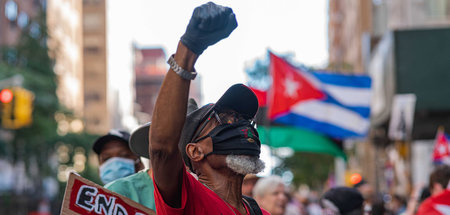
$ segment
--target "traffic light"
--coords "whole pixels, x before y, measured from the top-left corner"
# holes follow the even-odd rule
[[[362,181],[362,175],[356,172],[349,171],[347,170],[345,174],[345,185],[348,186],[353,186],[357,184]]]
[[[1,111],[2,127],[6,128],[5,123],[7,123],[7,118],[9,118],[12,116],[12,112],[13,104],[12,106],[13,100],[13,94],[12,89],[8,88],[4,89],[3,88],[0,92]]]
[[[8,129],[17,129],[26,126],[30,125],[32,122],[32,115],[34,95],[32,92],[20,87],[14,87],[1,90],[0,95],[1,109],[2,113],[1,115],[2,127]]]
[[[0,91],[0,102],[3,103],[9,103],[11,102],[13,98],[13,94],[11,89],[4,89]]]
[[[350,183],[353,185],[357,184],[362,181],[362,176],[358,173],[353,173],[350,177]]]

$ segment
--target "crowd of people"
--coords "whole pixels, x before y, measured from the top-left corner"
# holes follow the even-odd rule
[[[434,204],[441,199],[449,198],[450,193],[447,189],[450,178],[450,166],[437,166],[430,176],[429,186],[424,188],[418,187],[411,195],[408,202],[404,196],[392,195],[388,202],[376,196],[373,187],[363,179],[352,187],[339,187],[331,188],[320,196],[315,192],[304,187],[297,190],[293,190],[286,186],[281,177],[277,176],[260,177],[254,174],[246,174],[241,186],[242,195],[254,198],[259,206],[272,215],[306,215],[335,214],[387,214],[391,215],[414,214],[422,215],[437,213]],[[150,122],[135,131],[130,135],[127,131],[117,130],[112,130],[95,141],[92,147],[94,152],[98,155],[99,167],[99,175],[106,188],[129,198],[151,209],[156,210],[153,192],[154,192],[151,168],[144,170],[144,166],[139,157],[149,158],[148,145],[143,143],[148,142],[148,134]],[[189,113],[197,106],[192,99],[188,111]]]
[[[238,25],[232,9],[209,2],[196,8],[184,34],[181,38],[175,54],[170,57],[168,62],[170,68],[164,79],[156,101],[151,123],[144,125],[130,134],[124,131],[112,130],[93,144],[93,150],[98,155],[100,177],[106,188],[125,196],[161,214],[270,214],[274,215],[359,214],[416,214],[432,214],[436,208],[432,205],[445,195],[449,195],[450,191],[446,189],[450,178],[450,167],[443,166],[436,169],[431,176],[429,189],[432,196],[420,202],[420,192],[414,191],[409,201],[400,196],[394,195],[388,205],[384,200],[378,201],[370,184],[363,180],[353,187],[334,187],[325,191],[322,195],[314,195],[314,191],[305,195],[300,192],[289,192],[282,178],[278,176],[260,177],[256,176],[264,167],[264,162],[259,158],[261,145],[253,120],[258,109],[258,100],[252,91],[243,84],[234,84],[214,103],[199,107],[193,99],[188,99],[190,81],[196,77],[195,63],[206,48],[229,36]],[[139,157],[150,158],[149,168],[145,169]]]

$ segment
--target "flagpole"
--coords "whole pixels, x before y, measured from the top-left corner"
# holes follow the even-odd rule
[[[269,148],[270,154],[270,164],[271,168],[270,173],[272,176],[274,172],[273,161],[273,155],[274,157],[273,151],[271,146],[271,142],[270,138],[271,138],[270,132],[271,126],[269,114],[270,112],[271,105],[273,101],[273,89],[272,91],[273,85],[273,79],[271,84],[269,88],[267,91],[266,100],[266,104],[264,116],[264,125],[266,128],[265,130],[267,139],[266,142]],[[269,76],[273,77],[272,75],[272,71],[271,64],[272,64],[271,57],[271,53],[272,53],[268,48],[267,50],[267,54],[269,57],[269,66],[268,68],[269,72]]]
[[[437,131],[434,142],[433,157],[433,162],[435,165],[439,165],[441,163],[445,163],[445,158],[444,160],[443,156],[448,156],[448,152],[450,151],[450,147],[446,146],[448,147],[446,151],[445,149],[444,152],[440,152],[440,137],[441,135],[445,135],[445,129],[443,125],[440,125],[437,130]]]
[[[270,174],[273,175],[274,173],[274,168],[273,163],[274,165],[273,158],[274,157],[273,150],[271,144],[271,131],[270,133],[271,128],[270,117],[269,119],[267,112],[268,114],[268,108],[270,107],[266,107],[266,113],[264,117],[264,125],[266,129],[263,130],[265,130],[265,134],[267,138],[266,139],[266,143],[269,148],[270,156],[270,168],[271,166]]]
[[[438,133],[446,132],[445,131],[445,127],[442,125],[438,126],[437,134]]]

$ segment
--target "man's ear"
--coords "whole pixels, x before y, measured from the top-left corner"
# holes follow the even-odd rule
[[[189,158],[193,161],[197,162],[203,159],[204,157],[203,149],[197,144],[189,143],[188,143],[186,147],[186,153]]]

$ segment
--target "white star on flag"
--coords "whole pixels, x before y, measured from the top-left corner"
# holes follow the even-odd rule
[[[440,154],[442,155],[446,153],[446,149],[447,147],[443,145],[440,145],[438,149]]]
[[[441,213],[445,215],[450,215],[450,207],[449,205],[437,204],[435,206],[436,210],[437,210]]]
[[[288,73],[284,81],[285,89],[285,95],[286,95],[292,98],[293,97],[297,96],[297,89],[301,87],[299,83],[293,80],[292,74]]]

